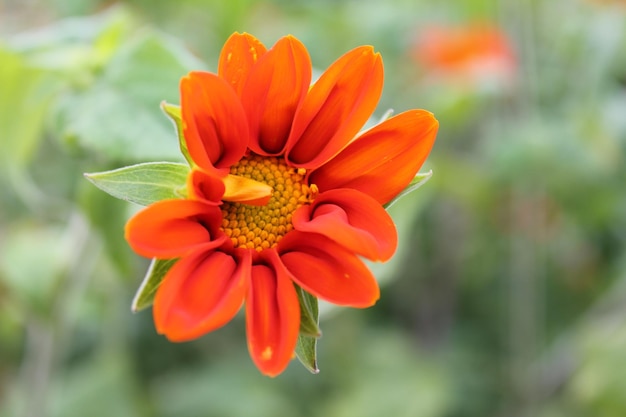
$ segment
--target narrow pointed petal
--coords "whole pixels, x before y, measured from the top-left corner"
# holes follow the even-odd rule
[[[386,261],[394,254],[397,244],[397,233],[393,222],[391,218],[379,203],[367,195],[353,189],[338,189],[325,192],[319,195],[311,205],[302,206],[294,213],[292,221],[295,229],[300,231],[321,234],[338,243],[350,251],[376,261]]]
[[[225,201],[237,202],[256,206],[266,205],[271,198],[273,190],[271,186],[254,180],[249,178],[229,174],[228,176],[224,178],[224,183],[226,190],[222,198]]]
[[[221,52],[218,65],[218,75],[227,81],[240,97],[250,70],[261,56],[265,54],[266,50],[265,46],[255,37],[246,33],[235,33],[229,37],[224,45]]]
[[[296,109],[307,93],[311,80],[311,62],[307,51],[303,44],[292,36],[286,36],[278,41],[258,62],[250,72],[249,77],[242,94],[242,100],[249,122],[252,140],[249,146],[255,153],[263,155],[277,155],[282,154],[290,131]]]
[[[287,159],[294,166],[313,169],[321,165],[335,155],[352,140],[374,111],[382,92],[383,78],[382,58],[369,47],[364,45],[345,54],[332,64],[329,68],[311,88],[301,106],[296,113],[287,146]]]
[[[393,117],[365,132],[333,159],[311,173],[308,181],[317,185],[321,192],[338,188],[352,188],[366,193],[382,204],[389,202],[410,183],[426,159],[434,143],[438,128],[438,122],[431,113],[423,110],[411,110]]]
[[[205,72],[192,72],[181,79],[180,87],[181,93],[181,107],[184,135],[188,151],[195,164],[206,170],[210,170],[214,167],[219,168],[227,168],[236,162],[244,155],[249,140],[247,123],[244,111],[240,101],[234,90],[222,79],[213,74]]]
[[[154,320],[158,333],[165,335],[169,340],[179,342],[197,338],[224,325],[234,317],[243,304],[251,269],[251,262],[249,253],[238,262],[232,256],[220,251],[206,251],[200,250],[182,258],[170,269],[157,291],[153,309]]]
[[[201,247],[206,250],[217,247],[223,243],[227,238],[219,229],[221,224],[222,214],[217,206],[198,201],[188,200],[164,200],[153,204],[135,214],[126,224],[125,235],[126,239],[135,252],[146,257],[153,257],[165,259],[182,256],[190,251]]]
[[[298,337],[300,322],[300,309],[296,291],[289,275],[284,269],[262,264],[253,266],[246,304],[246,326],[249,352],[255,364],[264,375],[275,376],[279,374],[286,368],[293,356]]]
[[[282,262],[292,275],[295,282],[307,291],[313,295],[335,304],[362,308],[372,306],[379,297],[379,287],[374,277],[367,267],[356,255],[339,244],[319,234],[290,231],[279,243],[277,247]]]

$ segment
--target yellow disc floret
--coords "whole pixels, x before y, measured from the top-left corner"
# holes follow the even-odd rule
[[[235,247],[253,249],[258,251],[274,247],[284,235],[293,229],[292,222],[292,214],[298,208],[313,201],[318,191],[315,185],[309,186],[304,180],[306,172],[302,167],[298,169],[289,167],[282,158],[272,157],[264,157],[252,154],[231,167],[230,174],[247,178],[269,185],[273,190],[271,197],[266,205],[250,205],[241,203],[224,201],[221,209],[223,217],[222,224],[222,229],[231,240]]]

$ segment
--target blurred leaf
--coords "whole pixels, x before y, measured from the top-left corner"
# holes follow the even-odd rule
[[[177,261],[179,259],[158,259],[154,258],[151,263],[147,272],[133,300],[131,307],[133,312],[137,312],[146,308],[152,305],[156,291],[164,277],[170,269]]]
[[[317,367],[317,337],[321,336],[321,332],[318,325],[319,317],[318,303],[317,298],[311,295],[298,286],[296,286],[298,296],[301,308],[301,325],[296,348],[296,355],[300,362],[312,373],[316,374],[320,371]]]
[[[137,22],[128,10],[123,7],[115,7],[110,9],[107,13],[102,14],[101,17],[105,19],[105,23],[95,39],[93,43],[94,59],[98,65],[102,65],[109,61],[122,44],[125,43],[131,34],[132,29],[137,28]]]
[[[161,104],[161,109],[168,115],[175,125],[178,136],[180,149],[183,155],[190,165],[192,165],[193,161],[189,154],[186,142],[184,137],[181,110],[180,106],[170,104],[163,101]]]
[[[59,104],[57,117],[58,129],[66,143],[84,148],[113,160],[124,161],[134,161],[150,159],[180,159],[180,152],[172,136],[170,127],[159,111],[159,104],[164,100],[172,101],[177,100],[179,79],[191,69],[203,69],[203,64],[185,50],[179,43],[152,32],[146,31],[120,47],[103,70],[102,76],[90,88],[67,95]]]
[[[185,197],[185,185],[189,168],[186,164],[163,162],[146,163],[120,168],[115,170],[97,173],[85,174],[86,178],[99,188],[117,198],[145,206],[164,199],[177,199]]]
[[[552,367],[559,366],[568,370],[563,374],[569,376],[560,388],[565,399],[584,415],[592,415],[600,417],[610,417],[624,414],[626,410],[626,399],[623,394],[626,386],[623,370],[626,365],[626,357],[624,353],[626,346],[626,322],[624,318],[626,302],[626,276],[622,273],[620,278],[610,286],[610,290],[603,295],[574,326],[573,331],[564,334],[564,338],[555,347],[551,359],[547,364]],[[563,358],[568,358],[567,365],[563,366]],[[625,258],[621,263],[623,269]]]
[[[49,75],[40,70],[30,67],[22,57],[4,48],[0,45],[0,82],[2,93],[0,97],[0,163],[3,167],[9,166],[23,166],[29,161],[37,147],[38,143],[43,136],[44,119],[48,111],[53,96],[58,85]]]
[[[106,416],[127,417],[136,417],[142,415],[140,411],[139,390],[134,381],[133,366],[122,352],[106,351],[93,356],[66,370],[54,379],[51,389],[51,403],[47,415],[54,417],[81,417],[86,416],[95,417]]]
[[[124,238],[124,225],[127,220],[127,214],[128,202],[115,199],[85,181],[80,181],[77,192],[77,201],[81,208],[85,213],[96,232],[100,234],[107,254],[117,269],[118,276],[125,277],[132,273],[132,262],[135,258]]]
[[[55,289],[62,277],[62,273],[67,265],[68,254],[62,232],[59,228],[51,226],[21,224],[3,233],[0,253],[0,280],[15,301],[28,312],[48,315],[55,293]]]
[[[105,60],[127,39],[130,31],[138,26],[126,7],[111,7],[105,11],[94,15],[68,18],[57,21],[47,26],[17,34],[9,38],[9,44],[12,49],[27,57],[30,63],[39,68],[75,74],[78,69],[91,66],[95,62]]]
[[[384,205],[385,209],[387,209],[396,203],[399,199],[416,190],[428,181],[432,176],[432,170],[426,173],[418,173],[405,189],[400,192],[393,200]]]
[[[454,373],[451,377],[444,373],[440,358],[420,351],[411,341],[408,334],[399,331],[391,326],[385,330],[372,328],[357,335],[355,339],[341,340],[339,346],[345,350],[351,350],[350,356],[343,361],[340,371],[346,378],[341,386],[341,395],[334,396],[320,404],[317,416],[349,417],[353,416],[366,417],[392,416],[397,417],[436,417],[454,415],[451,411],[451,384],[454,380]],[[455,415],[470,415],[461,413]]]
[[[252,416],[256,417],[303,416],[299,411],[300,404],[296,396],[286,395],[285,389],[280,389],[281,378],[269,379],[258,372],[249,359],[245,348],[240,344],[230,346],[228,351],[216,358],[210,354],[205,357],[213,360],[210,365],[198,361],[191,366],[176,366],[167,372],[163,372],[151,382],[151,400],[158,411],[157,416],[193,417],[197,416],[210,417],[233,417]]]

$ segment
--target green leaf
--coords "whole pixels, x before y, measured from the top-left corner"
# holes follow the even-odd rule
[[[130,277],[133,270],[133,263],[136,257],[130,249],[124,238],[124,225],[127,221],[127,203],[123,201],[112,198],[86,181],[81,181],[75,192],[77,202],[92,226],[92,231],[100,234],[108,257],[117,269],[120,277]]]
[[[161,200],[168,199],[184,198],[186,190],[186,179],[190,168],[185,164],[166,162],[155,162],[139,164],[99,173],[84,174],[86,178],[99,188],[113,196],[121,199],[145,206]]]
[[[67,266],[73,250],[68,244],[67,237],[61,228],[36,223],[31,220],[32,225],[27,222],[16,224],[5,228],[0,245],[0,286],[4,298],[13,302],[27,313],[49,318],[49,312],[53,308],[56,292],[65,275]]]
[[[319,373],[319,369],[317,366],[316,350],[317,344],[317,338],[300,334],[298,340],[295,352],[298,359],[303,365],[304,367],[312,373],[315,374]]]
[[[318,373],[316,352],[317,342],[317,338],[321,336],[321,332],[318,325],[319,321],[319,315],[318,302],[317,298],[308,293],[298,286],[296,288],[301,309],[301,317],[300,332],[296,348],[296,353],[297,357],[304,367],[314,374]]]
[[[176,262],[179,259],[166,259],[168,260],[154,258],[151,263],[147,272],[132,302],[131,308],[133,312],[137,312],[146,308],[152,305],[156,291],[165,275]]]
[[[194,57],[178,42],[152,31],[142,31],[140,35],[130,39],[113,54],[102,70],[102,74],[87,88],[78,89],[64,96],[57,109],[55,120],[62,139],[69,146],[76,146],[114,161],[169,160],[182,159],[176,141],[172,139],[171,127],[158,108],[162,100],[173,101],[178,99],[180,78],[192,69],[203,69],[204,65]]]
[[[321,332],[318,325],[319,320],[318,299],[305,291],[300,287],[296,285],[296,293],[297,291],[299,301],[301,314],[300,327],[300,333],[317,338],[321,336]]]
[[[136,29],[139,23],[132,15],[128,8],[122,6],[109,8],[104,12],[89,16],[85,16],[59,20],[52,24],[44,27],[16,34],[8,38],[8,43],[11,48],[26,57],[36,67],[56,72],[65,77],[73,83],[76,77],[82,78],[108,60],[119,47],[127,43],[131,32]]]
[[[79,417],[87,416],[94,417],[112,416],[125,417],[135,416],[137,388],[134,372],[131,365],[132,361],[131,357],[123,349],[104,349],[94,353],[90,359],[64,372],[60,372],[51,378],[49,387],[50,399],[45,410],[48,416]],[[29,400],[30,389],[25,388],[21,391],[27,394],[25,401]]]
[[[186,143],[183,132],[183,127],[181,110],[180,106],[173,105],[163,101],[161,104],[161,108],[166,114],[172,120],[175,125],[178,136],[180,149],[183,155],[190,165],[194,163],[190,156]]]
[[[405,189],[400,192],[393,200],[392,200],[383,206],[387,209],[397,202],[401,198],[414,191],[420,187],[428,181],[432,176],[432,170],[426,173],[418,173]]]
[[[10,167],[23,167],[30,161],[43,137],[45,118],[49,111],[50,106],[60,84],[56,78],[50,74],[36,68],[31,67],[23,57],[5,48],[0,43],[0,84],[2,92],[0,96],[0,170],[6,169]]]

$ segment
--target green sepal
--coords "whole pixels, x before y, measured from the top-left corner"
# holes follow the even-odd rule
[[[300,307],[300,334],[317,338],[321,337],[321,331],[318,326],[319,318],[318,299],[305,291],[300,287],[296,285],[296,291],[298,296]]]
[[[301,334],[298,336],[298,340],[295,352],[298,359],[307,370],[314,374],[319,373],[319,369],[317,366],[317,338]]]
[[[86,178],[100,189],[117,198],[145,206],[166,199],[186,198],[186,181],[190,168],[185,164],[166,162],[153,162],[129,166],[105,172],[84,174]]]
[[[137,312],[146,308],[152,305],[156,291],[164,277],[178,259],[158,259],[154,258],[151,263],[145,276],[132,301],[131,309],[133,312]]]
[[[387,209],[397,202],[401,198],[414,191],[420,187],[424,184],[431,178],[433,174],[432,170],[425,173],[418,173],[408,185],[405,189],[404,189],[397,195],[391,201],[384,205],[384,208]]]
[[[308,293],[297,285],[296,288],[301,309],[301,318],[300,331],[295,352],[298,359],[303,365],[307,369],[312,373],[316,374],[320,371],[317,366],[317,338],[321,336],[321,332],[319,328],[319,315],[318,302],[317,298]]]
[[[377,125],[387,120],[391,117],[393,116],[394,111],[393,109],[389,109],[381,116],[382,117],[378,120]]]
[[[190,156],[184,135],[183,130],[183,125],[182,118],[181,107],[162,101],[160,107],[164,112],[172,121],[175,125],[179,141],[179,145],[181,152],[190,165],[193,165],[193,161]]]

